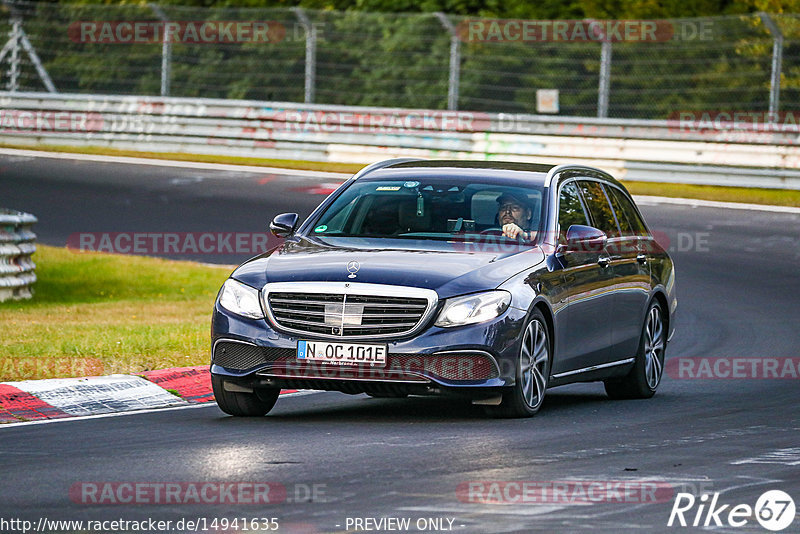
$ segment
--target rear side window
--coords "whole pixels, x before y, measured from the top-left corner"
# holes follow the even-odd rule
[[[559,197],[559,222],[561,233],[565,235],[570,225],[589,225],[588,218],[580,198],[580,194],[574,181],[562,187]]]
[[[615,193],[615,188],[606,186],[604,189],[608,198],[613,208],[616,219],[621,231],[621,236],[628,236],[635,235],[632,229],[632,227],[625,212],[620,204],[619,199]]]
[[[614,187],[608,187],[606,190],[610,193],[611,199],[619,221],[622,226],[622,219],[626,220],[629,229],[627,232],[623,229],[623,235],[630,235],[647,236],[648,234],[646,226],[632,203],[625,194],[621,191]]]
[[[610,237],[620,236],[620,231],[615,220],[612,209],[600,183],[592,181],[580,181],[579,186],[585,200],[593,222],[593,226],[601,230]]]

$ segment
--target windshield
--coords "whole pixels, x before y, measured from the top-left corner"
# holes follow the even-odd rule
[[[322,213],[310,231],[314,236],[372,237],[406,239],[472,240],[491,235],[496,239],[511,239],[504,230],[505,225],[514,224],[521,230],[512,240],[534,245],[540,224],[542,193],[541,187],[524,183],[500,184],[493,182],[482,183],[476,179],[460,180],[451,177],[385,181],[369,180],[355,182]]]

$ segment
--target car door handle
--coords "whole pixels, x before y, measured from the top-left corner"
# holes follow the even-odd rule
[[[643,253],[639,253],[636,257],[637,262],[638,262],[641,264],[645,264],[647,261],[647,256]]]
[[[606,266],[607,268],[611,261],[612,260],[608,257],[600,257],[597,262],[600,266],[605,268]]]

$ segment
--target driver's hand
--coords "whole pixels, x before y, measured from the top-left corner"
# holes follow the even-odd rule
[[[509,223],[502,226],[503,236],[513,239],[520,237],[525,237],[525,233],[517,224],[513,223]]]

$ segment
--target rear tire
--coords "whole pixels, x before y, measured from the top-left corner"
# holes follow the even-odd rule
[[[542,405],[549,380],[549,376],[552,363],[552,346],[546,322],[541,312],[537,308],[531,315],[523,330],[519,356],[517,357],[515,385],[503,393],[501,403],[496,406],[485,406],[488,415],[499,418],[511,418],[530,417],[537,413]]]
[[[604,381],[605,391],[611,399],[640,399],[651,398],[655,393],[663,374],[666,344],[666,327],[661,306],[657,301],[653,301],[650,305],[646,314],[638,351],[635,360],[634,366],[628,374],[621,378],[608,379]]]
[[[228,391],[224,389],[224,378],[216,375],[211,375],[212,387],[217,404],[222,411],[230,415],[242,417],[256,417],[263,416],[270,411],[275,404],[280,393],[280,388],[263,388],[256,390],[252,393]]]

